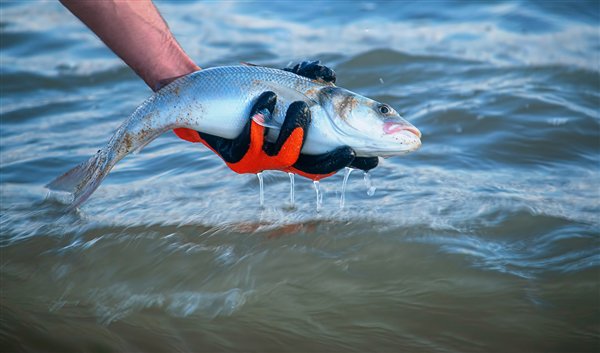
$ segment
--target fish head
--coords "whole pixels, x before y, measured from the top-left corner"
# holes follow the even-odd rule
[[[378,102],[339,87],[332,86],[321,89],[319,96],[319,103],[327,113],[337,134],[340,138],[340,142],[353,148],[358,156],[376,156],[387,157],[411,152],[421,147],[421,132],[414,126],[399,115],[390,105]]]

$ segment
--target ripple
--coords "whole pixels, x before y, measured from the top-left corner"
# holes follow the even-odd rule
[[[156,309],[162,310],[174,317],[187,317],[191,315],[198,315],[210,319],[220,316],[229,316],[242,307],[245,301],[245,295],[240,289],[236,288],[220,293],[200,292],[149,293],[135,293],[126,287],[116,285],[109,288],[93,290],[87,300],[94,307],[99,322],[105,325],[122,320],[143,310]]]
[[[279,68],[299,59],[319,58],[338,71],[338,85],[392,105],[423,132],[423,148],[404,157],[384,159],[372,173],[376,193],[369,197],[361,174],[351,174],[346,192],[346,208],[340,209],[342,174],[321,181],[324,206],[317,212],[312,182],[296,177],[296,207],[288,206],[289,179],[286,173],[265,172],[265,207],[259,207],[257,177],[232,173],[209,149],[164,134],[140,153],[123,159],[89,201],[74,212],[64,214],[65,195],[48,194],[43,185],[97,150],[150,91],[88,30],[55,1],[32,6],[1,3],[2,82],[0,152],[0,274],[3,278],[0,329],[5,345],[16,350],[89,351],[178,351],[194,349],[212,351],[247,351],[281,351],[283,346],[302,351],[370,350],[393,351],[554,351],[559,347],[588,352],[597,346],[600,197],[598,88],[599,64],[598,8],[584,3],[469,3],[437,4],[434,11],[420,3],[375,2],[255,3],[236,2],[216,3],[194,2],[157,4],[187,52],[204,67],[250,61]]]

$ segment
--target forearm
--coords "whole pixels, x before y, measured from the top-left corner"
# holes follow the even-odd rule
[[[200,69],[187,55],[177,42],[152,2],[148,0],[129,1],[109,0],[98,1],[90,0],[60,0],[62,4],[83,22],[114,52],[142,78],[152,90],[156,90],[163,84],[177,77],[196,71]]]

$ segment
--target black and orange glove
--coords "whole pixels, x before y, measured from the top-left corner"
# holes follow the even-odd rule
[[[272,92],[264,92],[257,100],[251,111],[250,119],[236,139],[227,139],[187,129],[174,129],[175,133],[182,139],[193,142],[201,142],[219,155],[232,170],[238,173],[256,173],[266,170],[282,170],[295,173],[314,180],[318,180],[332,175],[344,167],[349,166],[365,170],[373,169],[377,164],[379,159],[355,157],[354,151],[348,146],[340,147],[330,152],[319,155],[306,155],[300,154],[311,120],[310,111],[307,105],[300,101],[292,103],[288,109],[277,140],[273,144],[267,141],[268,128],[259,124],[254,120],[261,121],[268,120],[274,109],[276,101],[276,95]],[[285,70],[311,79],[334,83],[336,78],[334,71],[322,65],[317,61],[309,62],[305,61]]]
[[[201,142],[211,149],[223,159],[229,168],[238,173],[256,173],[266,170],[283,170],[296,162],[305,139],[305,133],[311,121],[309,109],[304,102],[294,102],[289,107],[277,139],[273,144],[267,141],[268,128],[259,124],[255,120],[262,121],[269,120],[276,103],[276,95],[272,92],[268,91],[261,94],[251,110],[250,118],[239,135],[233,139],[228,139],[196,131],[190,134],[186,131],[185,137],[176,132],[181,137],[193,142]]]

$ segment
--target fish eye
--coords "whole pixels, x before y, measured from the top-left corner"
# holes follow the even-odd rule
[[[385,104],[381,104],[378,109],[380,113],[385,115],[391,113],[392,111],[392,109],[389,105]]]

